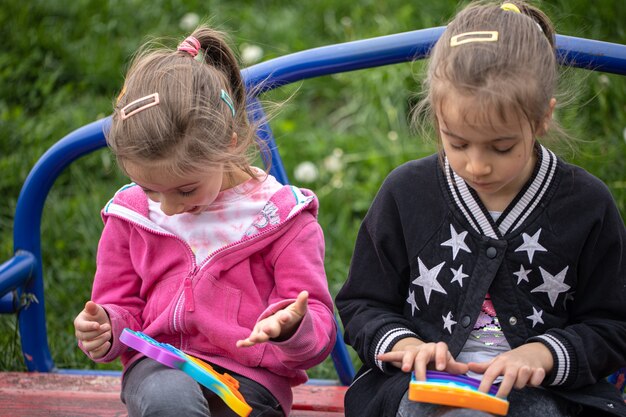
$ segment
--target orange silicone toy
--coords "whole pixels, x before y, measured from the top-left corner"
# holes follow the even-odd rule
[[[505,415],[508,413],[509,403],[506,399],[503,399],[490,394],[484,393],[471,386],[452,382],[439,380],[433,381],[418,381],[413,377],[410,383],[408,397],[412,401],[424,402],[450,406],[475,409],[499,415]]]

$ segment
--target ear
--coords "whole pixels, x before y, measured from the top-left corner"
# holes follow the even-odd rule
[[[550,99],[548,108],[536,132],[536,136],[542,136],[546,134],[549,129],[552,119],[554,111],[556,104],[556,100],[554,97]]]
[[[231,142],[230,147],[231,149],[235,149],[237,147],[238,137],[237,133],[235,132],[234,131],[231,138]]]

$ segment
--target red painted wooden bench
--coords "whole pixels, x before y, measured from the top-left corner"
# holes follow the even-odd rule
[[[9,372],[0,374],[0,416],[35,417],[43,416],[52,417],[86,416],[99,417],[127,416],[125,407],[120,400],[121,380],[116,376],[103,376],[28,372]],[[341,386],[304,384],[294,389],[294,408],[289,417],[343,417],[343,395],[347,387]]]
[[[24,184],[17,203],[14,220],[14,256],[0,265],[0,313],[11,314],[19,313],[19,331],[24,361],[29,372],[0,372],[0,416],[125,416],[126,411],[119,398],[120,376],[88,371],[56,369],[47,340],[41,242],[40,240],[42,211],[48,192],[61,171],[79,157],[106,146],[102,130],[107,128],[110,118],[105,118],[80,128],[60,140],[45,153],[33,168]],[[410,61],[424,58],[445,28],[437,27],[307,50],[261,63],[242,71],[247,85],[259,94],[286,84],[314,77]],[[294,405],[291,416],[300,417],[343,416],[343,396],[355,372],[340,333],[332,354],[338,381],[312,381],[294,389]],[[557,35],[557,45],[560,62],[566,65],[619,74],[626,74],[626,46],[561,35]],[[285,184],[288,180],[270,130],[260,106],[253,98],[250,103],[252,117],[261,122],[260,139],[267,142],[272,158],[272,174]]]

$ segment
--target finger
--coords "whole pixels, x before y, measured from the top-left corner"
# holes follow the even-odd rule
[[[514,385],[517,377],[517,372],[506,371],[498,389],[496,396],[502,398],[506,398],[510,392]]]
[[[83,323],[79,323],[76,329],[75,334],[76,338],[82,341],[88,340],[92,340],[96,339],[100,337],[104,338],[103,335],[107,334],[106,339],[110,338],[111,332],[111,327],[109,324],[105,324],[101,325],[95,322],[85,322]]]
[[[416,351],[405,351],[401,361],[401,369],[405,372],[409,372],[413,370],[417,353]]]
[[[524,388],[527,384],[531,376],[532,372],[532,370],[527,366],[521,366],[518,371],[517,373],[517,377],[515,381],[514,386],[516,389],[520,389]]]
[[[244,340],[239,340],[236,342],[236,346],[240,348],[243,347],[250,347],[255,345],[256,343],[253,342],[249,339],[242,339]]]
[[[422,348],[417,352],[414,362],[415,376],[417,380],[424,381],[426,380],[426,369],[427,365],[431,362],[433,353],[434,346],[430,345]]]
[[[302,317],[305,315],[308,309],[308,302],[309,294],[307,291],[304,291],[300,292],[294,304],[293,303],[294,311],[295,313]]]
[[[448,350],[447,344],[443,342],[438,342],[435,346],[435,367],[438,371],[442,371],[445,369],[447,361],[451,356]]]
[[[87,301],[85,305],[84,310],[87,314],[93,317],[97,317],[100,312],[100,308],[101,308],[98,304],[90,300],[88,301]]]
[[[110,341],[111,337],[110,332],[106,332],[94,338],[90,338],[82,340],[82,344],[85,350],[90,352],[96,350],[106,343]]]
[[[529,385],[536,387],[541,385],[545,377],[545,371],[543,368],[539,368],[534,370],[529,381]]]
[[[454,374],[462,374],[467,373],[469,369],[467,364],[460,362],[455,361],[457,360],[451,359],[450,359],[447,364],[445,370],[446,372]]]
[[[111,343],[107,341],[99,347],[89,352],[92,358],[97,359],[104,357],[109,350],[111,346]]]
[[[496,378],[501,375],[501,369],[498,364],[492,363],[487,369],[484,373],[479,386],[478,390],[482,392],[487,393],[493,384]]]

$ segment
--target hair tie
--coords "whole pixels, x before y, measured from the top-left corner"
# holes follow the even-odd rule
[[[500,8],[505,11],[509,11],[521,14],[521,12],[519,8],[514,4],[510,3],[503,3]]]
[[[199,41],[193,36],[188,36],[185,40],[180,43],[177,48],[178,51],[185,52],[189,54],[194,58],[197,56],[201,45]]]

